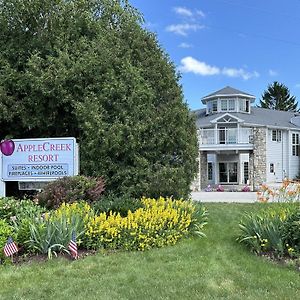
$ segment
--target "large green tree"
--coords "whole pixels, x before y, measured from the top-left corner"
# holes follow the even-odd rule
[[[153,196],[168,195],[183,196],[187,194],[196,169],[197,144],[195,123],[187,106],[184,102],[178,75],[174,66],[167,55],[159,45],[155,35],[143,29],[141,15],[125,1],[106,0],[0,0],[0,133],[2,137],[8,136],[16,138],[75,136],[80,143],[81,169],[82,174],[97,176],[104,175],[108,190],[118,193],[130,193],[136,196],[145,195]]]
[[[260,107],[265,108],[276,110],[289,111],[298,111],[297,106],[297,102],[295,96],[291,96],[290,93],[289,89],[283,84],[276,81],[271,84],[269,84],[267,90],[264,91],[260,100]]]

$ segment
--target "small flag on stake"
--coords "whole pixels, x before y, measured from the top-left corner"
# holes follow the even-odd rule
[[[12,237],[9,237],[6,244],[5,244],[4,248],[4,252],[5,256],[7,256],[8,257],[13,255],[13,254],[18,252],[18,248],[14,241],[13,241]]]
[[[78,258],[77,244],[76,241],[76,235],[74,229],[72,232],[72,236],[68,246],[69,251],[70,249],[71,255],[74,259],[76,259]]]

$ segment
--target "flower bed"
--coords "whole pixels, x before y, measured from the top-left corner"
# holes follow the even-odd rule
[[[50,258],[59,253],[69,253],[68,248],[73,233],[76,232],[76,241],[77,247],[83,250],[87,249],[96,250],[101,248],[108,249],[141,250],[141,251],[155,247],[161,247],[175,244],[179,239],[193,234],[204,235],[202,231],[207,219],[207,211],[200,205],[194,205],[191,201],[176,200],[161,197],[156,199],[141,198],[141,205],[134,211],[129,210],[126,216],[121,216],[119,212],[114,211],[95,213],[94,209],[87,203],[83,201],[71,203],[64,203],[57,209],[45,212],[39,205],[29,201],[21,205],[17,204],[17,208],[22,206],[21,213],[16,210],[9,212],[11,207],[15,207],[18,200],[9,199],[3,200],[0,206],[3,220],[3,229],[0,233],[0,240],[6,241],[12,235],[20,250],[19,255],[38,254],[46,255]],[[3,254],[3,241],[0,250]],[[23,209],[25,204],[27,208]]]
[[[239,225],[240,229],[240,234],[238,238],[238,241],[244,244],[254,252],[258,254],[267,254],[272,257],[281,258],[285,257],[294,258],[300,258],[300,207],[298,203],[285,203],[283,204],[273,204],[267,207],[259,213],[245,214],[242,219]]]
[[[181,238],[189,234],[196,224],[198,224],[198,229],[202,229],[206,221],[206,212],[204,209],[200,212],[202,220],[196,219],[196,207],[190,202],[179,200],[175,201],[170,198],[165,199],[161,197],[157,200],[144,198],[142,200],[143,207],[138,209],[134,212],[129,212],[126,217],[121,217],[119,213],[102,213],[91,220],[87,226],[86,236],[88,241],[87,243],[88,247],[93,248],[105,247],[106,248],[132,250],[142,250],[174,244]]]
[[[265,184],[262,185],[257,193],[257,200],[260,202],[267,202],[271,201],[280,202],[296,202],[300,200],[300,182],[298,181],[284,180],[280,188],[274,188],[270,187]]]

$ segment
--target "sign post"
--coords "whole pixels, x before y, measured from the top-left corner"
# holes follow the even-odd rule
[[[62,177],[78,175],[79,166],[78,157],[78,145],[76,142],[75,138],[46,138],[44,139],[16,139],[12,140],[14,144],[14,149],[11,155],[5,155],[1,154],[1,171],[0,192],[0,196],[5,196],[5,182],[8,181],[31,182],[48,182]]]

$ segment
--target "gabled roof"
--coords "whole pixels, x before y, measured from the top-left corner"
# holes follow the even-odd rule
[[[233,119],[237,122],[242,123],[240,122],[244,122],[244,120],[236,116],[231,115],[233,114],[228,113],[224,113],[220,115],[218,114],[217,118],[214,119],[209,122],[213,123],[217,123],[220,122],[221,119],[228,117]]]
[[[251,107],[251,114],[242,113],[230,112],[230,115],[234,116],[243,120],[245,125],[254,126],[263,126],[281,128],[285,128],[296,129],[300,130],[300,127],[292,123],[291,120],[296,116],[300,115],[294,112],[274,110],[256,107]],[[196,124],[197,128],[205,128],[213,126],[211,122],[227,113],[223,113],[225,112],[207,115],[206,114],[206,109],[201,109],[194,111],[196,118]]]
[[[252,100],[252,99],[254,100],[250,102],[254,102],[255,96],[252,95],[248,93],[246,93],[236,89],[229,86],[226,86],[226,87],[208,95],[202,98],[202,103],[205,104],[207,100],[220,97],[229,97],[233,96],[236,97],[238,96],[248,98]]]

